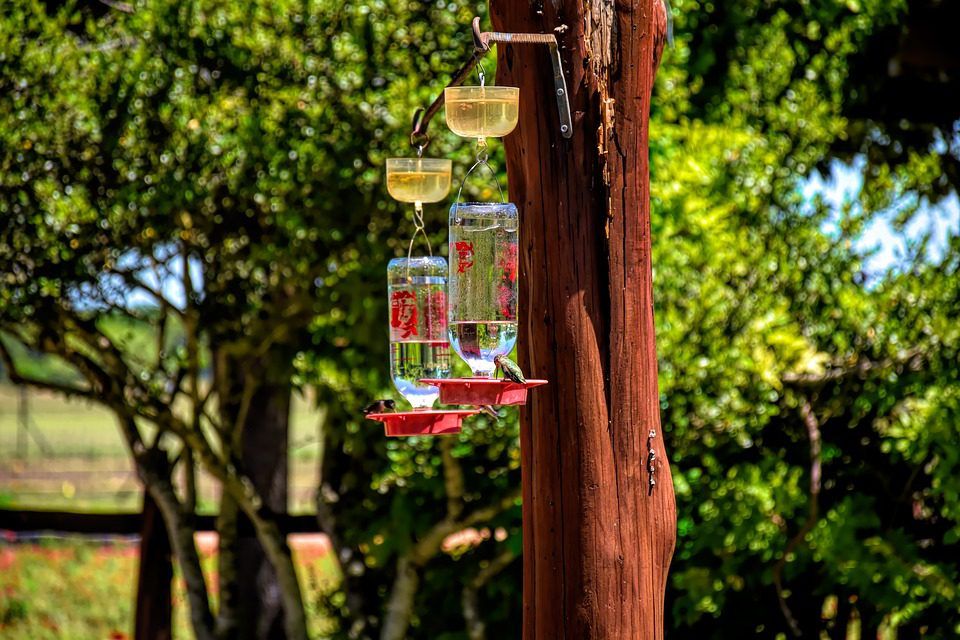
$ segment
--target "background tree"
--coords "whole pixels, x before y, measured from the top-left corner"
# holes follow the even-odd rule
[[[346,353],[383,354],[344,321],[376,307],[381,286],[362,265],[383,263],[400,244],[391,210],[374,189],[390,131],[407,123],[390,119],[386,101],[414,100],[417,74],[453,63],[446,30],[432,31],[427,25],[454,24],[449,12],[401,2],[388,8],[414,21],[409,33],[398,33],[398,21],[378,25],[366,6],[345,8],[339,4],[142,3],[128,13],[86,3],[47,10],[41,2],[12,5],[5,14],[2,129],[6,138],[0,199],[0,254],[4,267],[0,323],[7,372],[14,381],[100,401],[115,411],[146,487],[161,506],[189,592],[193,625],[197,636],[275,636],[282,603],[289,637],[306,635],[303,607],[293,567],[275,515],[286,510],[286,432],[297,354],[316,339],[315,357]],[[222,483],[219,608],[213,620],[193,542],[194,493],[190,481],[194,460]],[[15,360],[26,349],[62,360],[73,374],[60,381],[31,377]],[[390,38],[436,52],[434,60],[398,55],[380,44]],[[187,468],[187,485],[178,488],[172,480],[175,466]],[[252,520],[256,541],[245,533],[245,519]],[[395,82],[386,90],[384,72]]]
[[[863,3],[825,6],[783,2],[727,7],[684,2],[677,18],[678,46],[664,67],[654,140],[655,248],[656,284],[664,296],[657,315],[665,362],[661,368],[666,421],[676,450],[679,539],[671,596],[675,627],[680,637],[724,637],[733,633],[846,637],[848,622],[864,635],[948,636],[959,622],[954,614],[957,573],[946,559],[955,549],[955,524],[940,472],[952,465],[938,420],[955,421],[956,331],[950,327],[956,310],[956,226],[936,253],[922,236],[891,271],[870,274],[863,234],[874,221],[892,216],[905,226],[934,190],[956,195],[944,180],[956,149],[934,139],[955,139],[956,114],[901,122],[890,130],[863,101],[862,86],[884,86],[891,81],[871,56],[895,32],[911,36],[916,13],[926,11],[926,3]],[[838,208],[804,194],[804,181],[816,167],[831,171],[833,157],[848,158],[854,140],[857,162],[847,175],[863,172],[863,187]],[[941,443],[914,456],[920,423]],[[902,162],[873,152],[881,147],[900,150]],[[760,599],[768,606],[750,608],[750,617],[736,614]],[[928,402],[941,408],[929,423]]]

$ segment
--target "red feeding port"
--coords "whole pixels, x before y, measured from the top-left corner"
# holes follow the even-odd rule
[[[459,378],[455,379],[424,379],[419,381],[440,388],[440,403],[454,405],[493,405],[497,406],[526,404],[528,389],[547,384],[547,380],[528,380],[523,384],[501,379],[481,378]]]
[[[478,410],[422,410],[419,411],[370,414],[365,417],[369,419],[383,422],[386,436],[394,437],[403,436],[416,436],[449,435],[460,433],[462,421],[464,417],[477,414]]]

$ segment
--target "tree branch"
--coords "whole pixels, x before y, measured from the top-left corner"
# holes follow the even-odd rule
[[[455,440],[451,438],[441,438],[439,446],[441,452],[443,467],[445,490],[447,501],[447,519],[456,520],[463,512],[464,477],[462,468],[458,460],[453,456],[452,451]]]
[[[206,585],[194,539],[195,529],[187,518],[177,497],[170,478],[171,469],[165,451],[161,449],[148,449],[144,444],[134,419],[128,415],[117,414],[122,433],[136,465],[137,471],[146,489],[157,504],[162,516],[186,585],[187,599],[189,603],[191,624],[198,640],[214,640],[213,619],[207,595]]]
[[[346,612],[351,624],[348,634],[350,638],[360,638],[368,625],[364,613],[364,599],[356,585],[356,578],[349,566],[359,551],[345,545],[338,533],[336,518],[324,494],[331,495],[330,502],[336,501],[340,499],[331,486],[323,481],[321,469],[321,484],[315,499],[317,520],[320,528],[327,536],[338,561],[344,568],[340,588],[346,597]]]
[[[479,610],[478,591],[517,558],[517,554],[508,548],[506,548],[486,565],[482,567],[475,577],[464,585],[461,600],[466,629],[469,640],[486,640],[485,625]]]
[[[397,561],[397,572],[386,607],[386,613],[383,627],[380,636],[380,640],[402,640],[406,638],[415,595],[419,584],[419,575],[416,567],[412,562],[409,555],[400,555]]]
[[[191,517],[196,514],[197,502],[197,484],[196,467],[191,450],[187,447],[184,451],[183,459],[184,481],[184,511]]]
[[[263,501],[250,479],[239,472],[236,465],[219,457],[200,429],[192,429],[173,413],[171,406],[161,402],[140,384],[138,377],[133,374],[112,342],[97,329],[95,325],[68,312],[64,326],[77,334],[91,351],[101,357],[109,372],[89,355],[71,347],[62,339],[56,344],[60,355],[76,366],[89,379],[93,392],[101,394],[100,400],[112,408],[123,419],[133,420],[138,416],[154,422],[158,428],[173,432],[189,447],[206,470],[222,483],[225,492],[229,492],[251,521],[268,560],[276,571],[285,613],[284,618],[287,635],[291,640],[307,639],[307,627],[301,592],[289,548],[273,514],[264,506]],[[171,537],[177,534],[171,531]]]
[[[128,3],[115,0],[98,0],[103,4],[111,8],[128,14],[134,14],[134,6]]]
[[[865,379],[869,376],[905,366],[911,371],[919,371],[925,360],[924,354],[920,348],[912,348],[901,353],[896,357],[876,361],[865,359],[861,359],[852,364],[834,364],[822,374],[798,373],[785,373],[782,378],[784,383],[796,387],[818,387],[830,382],[853,378]]]
[[[228,638],[238,636],[240,617],[238,597],[238,580],[236,552],[237,547],[239,507],[236,501],[225,491],[220,500],[220,506],[216,526],[219,535],[218,546],[218,567],[220,579],[219,602],[217,617],[217,632],[219,637]]]
[[[149,285],[138,278],[135,272],[127,269],[113,269],[108,272],[119,276],[131,289],[141,289],[149,294],[164,309],[178,316],[182,316],[184,312],[174,305],[170,301],[160,290]]]
[[[151,394],[129,367],[117,347],[91,320],[79,316],[71,309],[57,307],[56,311],[64,331],[46,345],[78,369],[90,385],[90,393],[116,413],[125,429],[131,451],[138,462],[145,461],[144,453],[149,451],[136,430],[136,419],[140,417],[154,422],[159,429],[173,432],[189,447],[206,470],[221,482],[225,491],[231,495],[251,521],[268,560],[276,571],[283,604],[286,633],[289,640],[305,640],[308,636],[302,596],[289,548],[274,515],[267,509],[250,479],[238,471],[236,464],[218,456],[201,429],[192,429],[173,413],[172,407]],[[154,493],[160,479],[153,478],[148,487],[160,507],[179,557],[189,564],[194,543],[187,544],[180,504],[174,491],[171,497],[161,490]],[[82,349],[74,348],[65,338],[67,334],[79,341]],[[207,616],[197,602],[197,614],[206,626]],[[197,629],[198,636],[204,633],[202,627]]]
[[[783,553],[773,568],[773,580],[776,590],[781,610],[791,630],[795,637],[801,637],[802,633],[798,623],[792,613],[784,595],[782,573],[788,557],[804,540],[817,522],[819,511],[819,496],[821,488],[821,474],[822,470],[821,449],[821,436],[818,419],[814,413],[809,398],[803,396],[800,406],[800,414],[806,428],[810,447],[810,480],[809,511],[808,516],[798,531],[788,542]]]
[[[0,362],[2,362],[8,378],[12,384],[32,387],[64,394],[68,396],[94,400],[94,396],[89,388],[85,389],[52,381],[40,380],[22,375],[17,368],[12,355],[5,343],[4,339],[0,335]]]
[[[446,537],[455,532],[491,519],[514,504],[520,495],[519,487],[497,502],[475,510],[458,521],[448,516],[436,524],[406,553],[400,556],[397,561],[397,572],[388,602],[385,621],[381,634],[381,640],[401,640],[405,637],[412,611],[413,601],[419,581],[418,571],[441,551],[443,541]],[[462,490],[462,477],[459,488]]]

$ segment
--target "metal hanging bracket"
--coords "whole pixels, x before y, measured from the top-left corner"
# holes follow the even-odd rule
[[[455,73],[447,87],[461,86],[485,53],[490,52],[490,45],[495,43],[518,44],[539,44],[548,46],[554,73],[554,88],[559,115],[561,135],[565,138],[571,138],[573,131],[572,120],[566,84],[557,39],[553,34],[488,32],[480,31],[480,17],[475,17],[472,22],[474,50],[467,62]],[[427,132],[430,121],[444,103],[444,95],[442,92],[426,109],[418,108],[414,115],[410,137],[411,146],[425,148],[429,143]]]

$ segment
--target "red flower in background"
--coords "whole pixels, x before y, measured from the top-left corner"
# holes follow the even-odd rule
[[[426,338],[429,340],[446,340],[447,303],[446,298],[446,292],[441,289],[430,292],[427,303],[427,334]]]
[[[502,273],[502,279],[514,283],[517,281],[518,266],[518,244],[510,244],[506,246],[506,251],[499,256],[498,265]]]
[[[515,320],[514,295],[513,287],[506,285],[502,285],[498,288],[497,295],[497,299],[499,314],[503,320]]]

